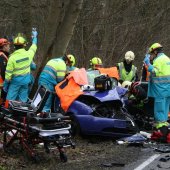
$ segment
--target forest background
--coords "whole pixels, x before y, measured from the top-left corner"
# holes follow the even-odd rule
[[[32,27],[36,27],[38,31],[38,50],[34,60],[38,67],[34,74],[38,76],[42,69],[49,59],[59,57],[69,53],[73,54],[76,58],[76,65],[79,67],[89,68],[89,60],[96,55],[102,59],[105,67],[114,66],[118,62],[123,60],[125,52],[130,50],[134,52],[136,57],[134,63],[138,67],[139,75],[142,65],[142,61],[145,55],[147,48],[153,43],[158,42],[162,44],[167,55],[170,55],[169,43],[170,37],[169,35],[170,31],[170,1],[166,0],[0,0],[0,18],[1,22],[0,27],[0,37],[6,36],[10,39],[20,32],[25,34],[29,43],[28,48],[31,44],[31,31]]]

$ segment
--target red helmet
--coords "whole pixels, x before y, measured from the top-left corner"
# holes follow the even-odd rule
[[[0,47],[4,47],[2,46],[6,45],[11,43],[6,39],[4,38],[0,38]]]
[[[134,82],[131,84],[130,91],[131,93],[135,95],[136,94],[138,93],[138,89],[137,91],[136,86],[140,85],[140,81],[136,81],[138,82]]]

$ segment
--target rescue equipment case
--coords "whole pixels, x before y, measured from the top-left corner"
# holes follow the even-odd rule
[[[102,91],[107,90],[111,90],[112,88],[112,83],[111,78],[106,75],[101,75],[99,76],[94,79],[95,89],[96,90]]]

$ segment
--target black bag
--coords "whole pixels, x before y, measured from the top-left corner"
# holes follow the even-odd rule
[[[111,90],[112,88],[112,83],[111,78],[106,75],[101,75],[99,76],[94,79],[95,89],[96,90],[102,91],[107,90]]]

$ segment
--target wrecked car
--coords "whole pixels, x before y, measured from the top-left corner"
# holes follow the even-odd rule
[[[108,90],[96,90],[94,81],[96,77],[100,76],[100,73],[98,70],[86,71],[87,76],[88,84],[81,86],[80,88],[82,92],[70,105],[64,114],[71,116],[73,121],[72,128],[72,133],[79,133],[87,135],[97,135],[117,137],[126,136],[130,136],[136,133],[138,129],[131,115],[129,115],[124,107],[123,97],[122,96],[126,93],[125,89],[117,86],[118,82],[117,78],[111,78],[112,83],[112,87]],[[63,91],[67,86],[69,80],[59,83],[57,92],[61,87]],[[61,100],[61,96],[60,97]]]

